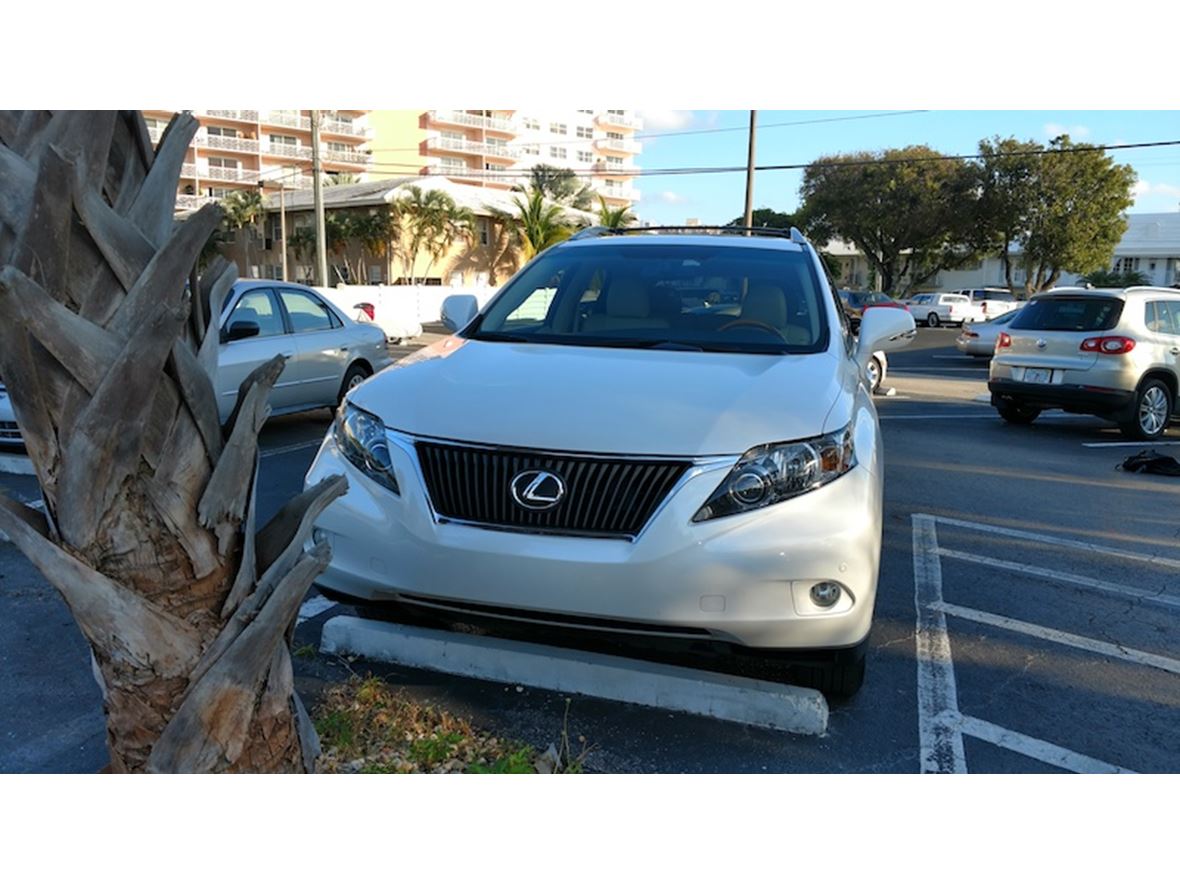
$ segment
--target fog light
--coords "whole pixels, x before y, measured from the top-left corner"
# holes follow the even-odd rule
[[[842,585],[836,582],[825,581],[815,584],[810,591],[810,595],[813,602],[817,605],[825,608],[830,607],[836,603],[839,599],[843,590]]]
[[[312,534],[312,538],[313,544],[318,545],[325,543],[328,539],[327,533],[323,530],[319,528],[314,528]]]

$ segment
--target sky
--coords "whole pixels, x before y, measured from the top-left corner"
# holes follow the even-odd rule
[[[882,109],[861,111],[757,111],[756,164],[804,164],[824,155],[923,144],[946,154],[976,154],[979,140],[999,135],[1043,142],[1065,132],[1075,141],[1110,145],[1160,141],[1180,141],[1180,111],[960,111],[936,110],[905,114]],[[644,170],[708,166],[746,166],[748,111],[639,110],[644,121],[638,165]],[[745,172],[698,175],[644,175],[634,180],[642,196],[634,208],[642,222],[653,224],[681,224],[693,217],[705,224],[723,224],[742,214],[744,205]],[[1133,212],[1180,211],[1180,145],[1111,151],[1117,162],[1133,165],[1138,175]],[[802,171],[788,170],[756,173],[753,205],[788,212],[798,207]],[[739,131],[698,133],[692,130],[732,128]],[[862,115],[876,115],[860,120],[832,120]]]

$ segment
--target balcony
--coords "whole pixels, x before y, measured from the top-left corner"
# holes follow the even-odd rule
[[[372,136],[372,129],[361,125],[355,121],[348,121],[321,117],[320,131],[324,133],[349,136],[369,140]]]
[[[214,198],[206,196],[188,195],[181,194],[176,197],[175,210],[195,210],[209,203],[215,202]]]
[[[310,161],[312,158],[312,152],[311,148],[300,145],[291,145],[273,142],[265,142],[263,148],[263,153],[274,156],[306,160]]]
[[[627,129],[634,130],[640,128],[641,122],[638,117],[630,114],[619,114],[607,111],[599,113],[596,118],[596,122],[602,127],[616,129]]]
[[[214,117],[219,119],[234,120],[246,122],[258,122],[259,118],[259,113],[254,110],[198,110],[193,113],[199,117]]]
[[[212,149],[257,154],[259,149],[259,142],[256,140],[217,135],[197,135],[192,142],[193,146]]]
[[[259,182],[259,172],[255,170],[211,166],[206,168],[199,168],[194,164],[186,164],[181,166],[181,177],[215,181],[226,181],[242,183],[255,184]]]
[[[514,161],[519,155],[519,151],[507,145],[499,145],[452,136],[444,135],[431,138],[427,142],[428,149],[434,150],[501,158]]]
[[[323,148],[321,152],[323,160],[327,162],[350,164],[362,166],[367,166],[371,160],[371,155],[366,153],[354,150],[341,150],[337,149]]]
[[[634,155],[641,153],[642,145],[637,141],[633,139],[627,139],[601,138],[594,141],[595,148],[601,151],[615,153]]]
[[[462,111],[448,110],[433,110],[428,112],[428,117],[431,122],[445,125],[460,126],[512,133],[517,132],[517,124],[510,118],[471,114]]]
[[[596,160],[592,165],[592,169],[596,172],[623,177],[634,175],[639,169],[631,164],[622,165],[603,160]]]
[[[608,200],[617,200],[629,202],[637,202],[640,198],[640,191],[632,187],[621,187],[599,186],[598,192]]]
[[[283,127],[304,130],[310,130],[310,117],[299,112],[283,111],[268,111],[262,119],[262,122]]]
[[[465,166],[460,166],[448,165],[437,161],[433,161],[427,164],[427,168],[428,174],[445,176],[455,178],[471,178],[474,174],[477,178],[483,172],[481,170]]]

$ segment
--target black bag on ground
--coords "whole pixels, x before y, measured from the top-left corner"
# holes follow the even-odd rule
[[[1124,471],[1138,473],[1147,473],[1180,477],[1180,462],[1172,457],[1160,454],[1154,450],[1143,450],[1137,454],[1126,458],[1119,467]]]

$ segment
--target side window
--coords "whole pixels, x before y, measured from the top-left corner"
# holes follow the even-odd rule
[[[525,326],[545,320],[561,283],[562,274],[558,273],[549,279],[541,286],[533,290],[504,320],[504,327],[509,328],[513,326]],[[598,301],[597,294],[593,300]]]
[[[1148,305],[1147,322],[1148,328],[1156,332],[1169,335],[1180,335],[1180,301],[1158,301]],[[1151,310],[1153,304],[1155,309],[1155,317],[1153,321]]]
[[[330,330],[340,324],[320,300],[307,293],[297,290],[285,289],[280,291],[283,304],[290,318],[292,328],[295,333],[313,332]]]
[[[226,328],[230,328],[236,321],[256,322],[260,330],[258,337],[270,337],[284,334],[285,330],[281,314],[270,289],[252,289],[243,295],[230,315]]]

